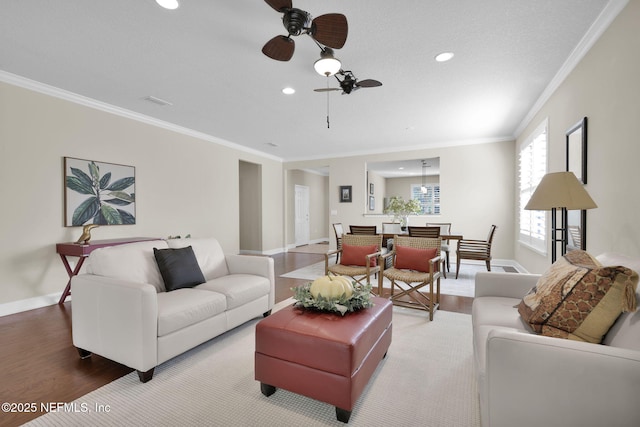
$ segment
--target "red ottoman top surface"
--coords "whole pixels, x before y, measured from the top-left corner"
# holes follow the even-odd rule
[[[373,307],[346,314],[342,317],[340,314],[310,310],[289,306],[260,321],[256,327],[256,352],[298,364],[348,377],[357,369],[392,320],[392,303],[384,298],[372,297]]]

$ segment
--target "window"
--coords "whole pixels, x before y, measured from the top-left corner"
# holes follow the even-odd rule
[[[440,188],[438,184],[425,184],[426,192],[422,193],[422,184],[411,184],[411,197],[420,201],[422,208],[421,214],[426,215],[440,215]]]
[[[542,178],[547,172],[548,122],[546,118],[531,135],[525,140],[520,148],[519,157],[519,241],[543,253],[547,252],[546,223],[546,211],[533,211],[524,209],[534,191]]]

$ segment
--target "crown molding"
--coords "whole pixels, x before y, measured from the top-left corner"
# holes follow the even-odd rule
[[[523,131],[563,82],[574,69],[619,14],[626,6],[630,0],[611,0],[605,7],[564,63],[558,72],[550,82],[516,129],[513,138],[516,139]]]
[[[0,71],[0,81],[26,89],[64,100],[101,111],[119,116],[195,138],[210,142],[236,150],[283,163],[284,161],[282,158],[264,153],[211,135],[180,126],[129,110],[106,103],[30,79],[1,70]]]

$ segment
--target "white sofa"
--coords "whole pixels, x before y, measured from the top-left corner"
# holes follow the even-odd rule
[[[151,379],[156,366],[255,317],[269,314],[274,304],[274,266],[272,258],[263,256],[225,255],[217,239],[183,239],[148,241],[98,249],[91,253],[86,264],[86,273],[72,278],[72,342],[84,359],[94,353],[137,370],[141,381],[145,382]],[[191,288],[183,288],[167,292],[152,249],[179,248],[191,246],[206,282]]]
[[[537,282],[539,275],[511,273],[481,272],[475,276],[475,297],[472,310],[475,365],[482,423],[482,427],[598,426],[640,426],[640,311],[623,313],[606,335],[602,345],[537,335],[520,317],[517,307],[523,297]],[[614,254],[603,254],[596,258],[604,265],[621,265],[640,272],[640,260]],[[640,302],[640,289],[635,296]]]

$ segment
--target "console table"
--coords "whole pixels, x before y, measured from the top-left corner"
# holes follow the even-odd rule
[[[90,241],[88,244],[81,244],[70,242],[56,244],[56,251],[59,255],[69,276],[69,280],[61,297],[58,304],[62,304],[70,293],[71,279],[78,274],[85,260],[93,250],[104,247],[114,246],[129,243],[154,240],[159,240],[158,238],[140,237],[134,237],[132,238],[126,238],[99,240]],[[69,256],[79,257],[77,264],[73,270],[71,268],[67,258]]]

